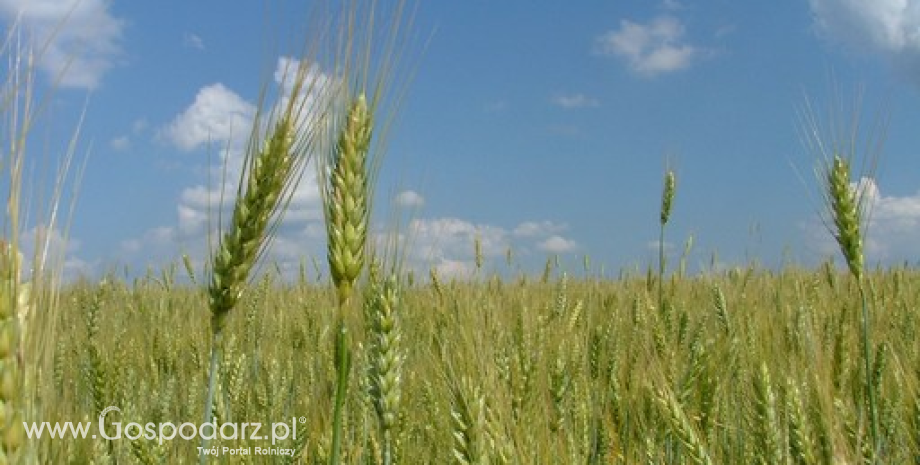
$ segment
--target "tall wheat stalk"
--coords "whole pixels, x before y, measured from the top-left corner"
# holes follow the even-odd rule
[[[31,62],[23,69],[21,50],[10,50],[12,34],[4,44],[5,52],[14,54],[13,63],[3,87],[3,115],[8,128],[3,134],[7,148],[2,161],[9,174],[9,190],[5,214],[4,233],[8,239],[0,241],[0,423],[2,427],[0,441],[0,460],[4,463],[17,463],[20,459],[20,449],[24,441],[24,433],[20,427],[26,402],[23,383],[21,358],[22,326],[19,316],[27,314],[30,308],[30,298],[29,285],[21,282],[22,256],[20,238],[20,216],[22,181],[22,169],[25,157],[27,139],[33,116]],[[32,56],[27,54],[26,59]]]
[[[336,334],[334,352],[336,378],[330,463],[338,464],[341,460],[342,417],[346,399],[352,358],[349,335],[345,322],[346,311],[351,307],[356,283],[364,271],[368,250],[368,236],[376,178],[385,149],[384,138],[400,101],[400,95],[392,96],[386,95],[399,63],[405,2],[397,1],[392,11],[380,11],[375,0],[346,2],[337,57],[341,60],[335,69],[341,84],[336,95],[336,103],[343,114],[330,125],[331,135],[334,141],[317,163],[327,231],[327,258],[337,298]],[[391,106],[379,116],[379,109],[386,96]],[[381,35],[379,30],[381,21],[384,25]]]
[[[866,201],[863,190],[858,192],[850,183],[850,160],[835,154],[825,174],[828,206],[834,225],[833,233],[847,264],[850,273],[856,281],[861,303],[860,321],[862,356],[864,376],[864,388],[869,419],[870,435],[873,450],[877,453],[880,446],[877,393],[871,380],[872,374],[870,319],[864,267],[863,240]]]
[[[211,320],[212,345],[209,369],[209,384],[205,408],[205,423],[211,423],[219,362],[221,355],[224,329],[228,315],[243,296],[253,267],[268,248],[294,191],[298,185],[316,140],[316,131],[307,123],[322,117],[325,110],[322,105],[306,108],[307,95],[320,89],[317,75],[311,71],[307,62],[303,60],[296,69],[286,70],[293,75],[290,95],[279,96],[287,103],[277,105],[269,114],[268,121],[264,123],[261,110],[254,121],[239,183],[231,222],[220,238],[212,259],[212,268],[208,291]],[[202,438],[202,447],[207,447],[207,440]],[[202,464],[207,456],[201,454]]]
[[[859,319],[863,372],[863,389],[869,421],[869,437],[873,454],[877,460],[882,447],[879,429],[879,394],[872,383],[872,370],[870,318],[867,289],[870,284],[865,271],[864,242],[869,223],[875,170],[882,148],[884,128],[882,119],[876,133],[870,135],[863,163],[868,163],[863,168],[864,172],[858,182],[854,182],[851,177],[852,164],[858,159],[857,139],[860,135],[858,104],[848,125],[843,126],[831,116],[833,122],[828,130],[822,128],[810,106],[806,107],[804,128],[808,145],[818,156],[817,177],[823,188],[822,196],[826,207],[825,225],[835,239],[846,262],[848,270],[856,282],[861,304]]]
[[[365,317],[370,328],[369,369],[369,394],[376,413],[380,430],[380,439],[382,447],[382,465],[390,465],[396,462],[396,446],[395,429],[398,418],[401,397],[402,369],[406,353],[402,345],[401,326],[400,322],[401,292],[396,273],[381,277],[379,265],[371,264],[370,285],[365,303]]]
[[[655,395],[655,399],[662,408],[664,418],[689,455],[693,463],[700,465],[711,465],[713,462],[706,444],[689,418],[679,400],[669,388],[662,388]]]
[[[10,25],[0,48],[0,53],[8,64],[5,75],[0,83],[0,134],[2,181],[7,190],[3,224],[0,230],[0,463],[24,463],[38,461],[36,442],[26,442],[23,420],[33,420],[41,417],[48,384],[42,375],[51,371],[50,342],[56,339],[58,296],[64,260],[64,247],[51,249],[51,238],[58,237],[67,244],[69,221],[64,220],[63,230],[59,229],[60,207],[64,189],[70,179],[70,170],[82,122],[81,116],[68,146],[53,163],[58,167],[48,193],[40,192],[37,185],[28,187],[23,175],[27,162],[34,162],[34,158],[27,148],[31,130],[38,123],[56,83],[40,98],[35,76],[36,65],[45,46],[22,38],[21,24],[17,21]],[[22,234],[28,226],[23,219],[23,214],[44,224],[33,224],[32,257],[24,257]],[[66,67],[54,78],[59,80],[66,71]]]
[[[669,168],[665,173],[660,213],[660,222],[658,248],[659,254],[658,281],[658,303],[660,312],[665,312],[664,291],[664,277],[666,269],[665,248],[665,230],[671,215],[676,186],[676,176],[673,170]]]
[[[338,299],[334,355],[337,375],[333,419],[333,434],[331,463],[336,464],[340,461],[342,418],[351,366],[350,338],[345,323],[345,311],[351,301],[354,291],[354,286],[364,267],[367,242],[367,232],[370,212],[369,201],[370,194],[367,167],[367,157],[372,134],[373,120],[364,95],[360,93],[350,104],[346,119],[333,153],[332,173],[323,192],[326,217],[328,257],[331,274]]]

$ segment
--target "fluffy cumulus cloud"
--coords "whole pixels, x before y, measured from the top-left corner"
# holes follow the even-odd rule
[[[395,201],[398,206],[406,208],[416,208],[424,206],[425,201],[424,197],[415,191],[411,190],[405,190],[396,195]]]
[[[882,195],[874,181],[866,179],[862,182],[869,202],[871,206],[869,223],[867,251],[872,258],[884,261],[900,261],[907,260],[913,262],[920,260],[920,191],[912,195],[902,196],[892,196]]]
[[[577,242],[570,240],[558,235],[554,235],[542,241],[538,245],[539,249],[548,253],[557,254],[562,254],[574,251],[577,247]]]
[[[220,83],[206,86],[199,90],[193,103],[174,119],[161,133],[165,138],[183,151],[191,151],[208,144],[225,145],[235,153],[241,153],[250,132],[257,107]]]
[[[865,244],[867,257],[870,262],[879,262],[892,264],[907,261],[915,264],[920,258],[920,191],[912,195],[900,196],[884,195],[873,179],[864,178],[851,187],[863,193],[869,214],[867,238]],[[828,230],[817,221],[807,225],[806,228],[815,239],[814,242],[818,251],[826,256],[839,254],[836,242]]]
[[[92,89],[99,86],[103,76],[115,63],[121,53],[120,45],[125,24],[124,20],[114,17],[110,11],[111,2],[103,0],[0,0],[0,16],[7,25],[18,24],[37,44],[36,50],[43,49],[38,66],[52,79],[59,79],[62,86]]]
[[[469,276],[475,271],[475,242],[479,240],[482,255],[488,267],[497,260],[502,260],[510,249],[515,256],[527,256],[535,253],[546,254],[564,254],[574,251],[578,246],[576,242],[561,235],[568,228],[564,225],[548,221],[530,221],[524,222],[511,229],[489,224],[479,224],[457,218],[438,218],[416,219],[411,222],[406,234],[409,247],[409,265],[418,271],[424,271],[433,268],[441,275],[461,278]]]
[[[180,195],[180,201],[177,208],[178,218],[178,230],[182,233],[184,237],[193,237],[205,232],[208,225],[208,220],[212,205],[216,205],[221,197],[221,193],[219,189],[214,189],[208,188],[202,185],[197,185],[191,187],[185,188]]]
[[[458,259],[459,258],[472,259],[474,252],[474,241],[479,240],[483,255],[487,257],[501,256],[510,245],[508,238],[508,232],[503,228],[486,224],[477,224],[457,218],[437,218],[433,219],[417,219],[412,221],[409,227],[410,240],[414,242],[416,251],[422,256],[428,256],[432,259],[437,260],[444,258]]]
[[[908,73],[915,84],[920,85],[920,0],[809,0],[810,5],[817,30],[825,38],[841,44],[858,53],[865,53],[885,56],[897,69]]]
[[[622,20],[618,29],[606,33],[598,37],[596,46],[598,53],[623,59],[632,71],[645,76],[654,76],[687,68],[697,59],[705,54],[704,50],[685,41],[685,27],[679,20],[671,16],[660,16],[645,24],[637,23],[627,20]]]

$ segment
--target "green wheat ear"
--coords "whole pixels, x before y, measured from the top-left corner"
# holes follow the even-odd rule
[[[308,115],[322,117],[324,108],[304,108],[303,97],[316,89],[316,78],[309,74],[306,65],[300,65],[295,71],[292,89],[286,103],[278,107],[268,115],[270,123],[263,137],[261,113],[256,117],[239,182],[231,223],[222,235],[213,256],[211,277],[208,288],[212,341],[208,391],[205,406],[205,423],[210,422],[212,417],[218,367],[221,358],[223,331],[228,315],[242,297],[252,269],[268,247],[284,214],[293,193],[298,185],[315,143],[313,129],[300,127]],[[202,437],[202,447],[207,447],[207,439]],[[201,463],[207,458],[202,454]]]
[[[368,171],[368,153],[372,136],[373,117],[363,93],[359,93],[357,97],[349,102],[344,124],[340,127],[335,146],[328,154],[324,165],[320,165],[321,187],[327,230],[327,257],[333,282],[336,289],[338,302],[335,360],[337,378],[334,404],[332,448],[330,463],[337,464],[341,461],[342,419],[351,365],[350,337],[344,320],[345,310],[350,304],[356,281],[364,269],[370,208],[370,179]]]
[[[666,225],[668,222],[671,214],[676,185],[676,176],[673,170],[668,169],[665,175],[660,216],[660,221],[661,225]]]
[[[853,118],[847,137],[843,138],[832,132],[829,145],[822,137],[821,129],[812,114],[806,121],[811,148],[820,156],[819,180],[824,190],[823,195],[831,222],[826,221],[826,225],[835,239],[846,261],[850,273],[855,278],[861,301],[861,311],[859,315],[863,388],[866,400],[865,406],[868,416],[868,446],[866,450],[875,455],[884,449],[879,422],[879,393],[872,381],[872,335],[868,289],[871,285],[865,272],[864,255],[864,235],[867,227],[870,192],[861,186],[851,187],[851,163],[856,157],[856,141],[860,134],[857,117]],[[882,132],[869,136],[874,147],[863,162],[868,162],[870,167],[867,176],[871,176],[881,154]],[[883,131],[883,125],[877,129]],[[841,129],[832,127],[832,131]]]
[[[370,399],[377,414],[382,448],[383,464],[388,465],[395,462],[395,429],[400,410],[402,375],[402,369],[405,359],[405,352],[402,346],[402,339],[400,319],[401,304],[401,291],[397,276],[393,274],[381,277],[379,264],[371,262],[369,286],[364,304],[367,323],[370,330],[368,379]]]
[[[30,310],[29,285],[20,282],[21,254],[10,244],[0,241],[0,420],[2,420],[0,434],[0,459],[4,464],[8,460],[19,456],[18,452],[25,440],[22,424],[23,392],[21,364],[19,358],[21,335],[19,322]]]
[[[861,229],[862,212],[863,208],[861,194],[850,186],[850,164],[848,159],[835,155],[832,160],[826,174],[828,204],[835,228],[833,232],[850,271],[858,281],[862,279],[864,266],[863,249],[863,243]]]
[[[328,259],[331,273],[341,306],[351,298],[354,286],[364,267],[369,217],[369,196],[368,153],[372,136],[373,118],[364,94],[360,93],[350,104],[346,119],[333,152],[331,174],[324,188],[324,197],[328,245]]]
[[[303,128],[305,122],[325,117],[325,102],[309,108],[305,107],[305,96],[321,90],[317,77],[309,72],[309,67],[302,63],[292,70],[290,94],[286,96],[286,103],[277,107],[266,115],[257,113],[246,152],[230,226],[223,233],[212,260],[212,269],[208,292],[213,325],[216,332],[222,328],[225,317],[240,300],[251,271],[270,243],[300,180],[317,142],[315,128]],[[268,127],[263,129],[264,120],[267,115]]]
[[[298,159],[290,152],[294,131],[292,121],[285,115],[279,122],[259,153],[249,158],[247,178],[243,181],[246,190],[235,204],[231,226],[224,234],[213,260],[213,271],[209,291],[209,298],[213,324],[218,331],[222,327],[226,316],[242,296],[250,271],[270,238],[267,232],[272,219],[283,204],[283,194],[290,189],[290,185],[297,177]]]

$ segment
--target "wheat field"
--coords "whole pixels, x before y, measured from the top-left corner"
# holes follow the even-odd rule
[[[379,42],[359,7],[352,6],[330,38],[344,41],[314,51],[332,50],[338,84],[319,83],[306,64],[290,72],[292,93],[260,108],[239,179],[225,180],[236,194],[231,215],[220,222],[205,271],[194,269],[188,257],[134,279],[116,273],[60,284],[61,263],[32,261],[32,272],[25,277],[20,238],[21,170],[30,118],[0,136],[11,148],[0,164],[9,192],[0,261],[0,463],[143,464],[203,463],[458,464],[747,464],[920,463],[920,273],[913,266],[867,269],[864,254],[867,200],[853,187],[854,145],[826,144],[814,126],[819,191],[826,202],[828,228],[840,247],[845,267],[829,261],[815,267],[772,269],[753,264],[707,273],[669,272],[663,246],[672,209],[680,208],[679,181],[671,168],[665,171],[660,217],[658,263],[650,263],[646,273],[603,278],[588,271],[577,276],[549,257],[543,276],[494,271],[503,265],[485,262],[478,239],[469,247],[476,271],[462,279],[411,270],[401,258],[401,243],[370,244],[369,233],[386,132],[398,108],[401,9]],[[264,259],[305,168],[317,165],[326,232],[328,278],[283,276]],[[213,424],[222,431],[218,438],[145,436],[145,425]],[[31,80],[8,79],[2,88],[7,116],[30,108]],[[89,436],[53,438],[48,430],[39,438],[30,425],[92,423]],[[235,430],[243,425],[264,425],[257,435]],[[328,101],[305,98],[320,87]],[[507,270],[520,270],[509,251]],[[16,68],[10,71],[30,77],[33,70]]]
[[[871,378],[878,392],[880,436],[877,449],[869,441],[858,334],[852,315],[859,310],[858,293],[851,278],[828,265],[818,270],[788,269],[778,272],[749,267],[714,276],[664,280],[665,305],[657,307],[657,278],[573,279],[558,273],[548,280],[483,278],[469,282],[409,283],[404,275],[388,282],[401,290],[391,316],[399,320],[394,350],[400,359],[399,394],[388,426],[398,463],[872,463],[909,463],[917,460],[920,405],[917,394],[920,354],[916,308],[920,303],[920,273],[906,268],[872,273],[873,364]],[[132,282],[79,283],[64,290],[59,326],[66,328],[54,345],[52,371],[42,393],[46,421],[96,418],[99,406],[122,405],[121,422],[173,422],[202,418],[209,343],[207,296],[199,289],[176,285],[176,269]],[[271,421],[304,416],[297,442],[298,463],[326,463],[329,458],[334,390],[335,291],[310,282],[286,283],[266,273],[230,318],[214,410],[220,421]],[[345,405],[341,463],[381,463],[382,442],[373,372],[381,370],[375,340],[386,335],[377,315],[351,314],[346,316],[353,338],[352,386]],[[42,440],[34,445],[52,463],[183,463],[197,459],[196,442],[176,440],[159,444],[143,441]],[[249,447],[260,441],[221,441],[220,446]]]

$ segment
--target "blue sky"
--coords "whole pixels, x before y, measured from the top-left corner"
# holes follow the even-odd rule
[[[457,275],[473,269],[473,237],[481,237],[489,270],[506,271],[505,250],[513,249],[515,269],[538,272],[548,256],[558,255],[565,269],[579,274],[586,254],[595,272],[643,268],[655,260],[662,177],[666,166],[674,167],[679,182],[667,243],[673,264],[690,236],[694,242],[687,263],[695,269],[707,269],[713,259],[722,267],[757,261],[772,267],[785,262],[813,264],[836,249],[816,214],[822,208],[812,172],[815,158],[802,142],[800,114],[808,96],[823,120],[835,98],[849,106],[862,88],[864,128],[870,129],[879,112],[889,118],[878,177],[871,181],[873,210],[868,246],[870,262],[915,263],[920,255],[920,162],[916,124],[920,116],[920,0],[807,0],[790,2],[676,1],[419,2],[407,61],[416,68],[390,139],[379,185],[375,230],[387,231],[395,215],[405,217],[401,230],[413,238],[409,254],[412,266]],[[41,84],[60,77],[32,148],[53,158],[62,152],[80,111],[87,105],[78,154],[89,153],[70,232],[67,272],[101,273],[118,265],[140,270],[172,261],[184,251],[200,262],[206,244],[208,177],[219,169],[223,152],[232,158],[244,142],[232,129],[250,122],[261,85],[270,81],[282,58],[294,58],[311,29],[309,2],[230,2],[214,0],[187,2],[0,0],[0,17],[8,27],[16,17],[26,34],[47,45],[38,67]],[[301,258],[325,260],[315,178],[309,177],[295,198],[293,217],[283,227],[272,258],[292,268]]]

